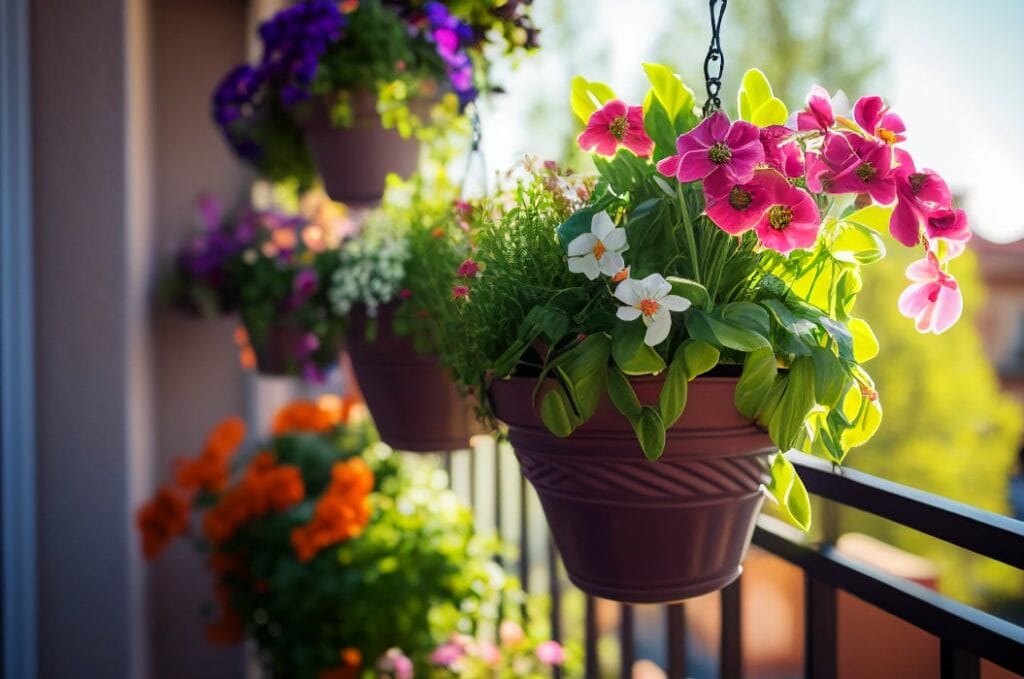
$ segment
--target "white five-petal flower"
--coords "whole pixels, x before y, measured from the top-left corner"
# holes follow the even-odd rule
[[[629,249],[624,228],[616,227],[608,213],[603,211],[592,216],[591,231],[578,236],[568,244],[568,262],[569,270],[574,273],[583,273],[589,280],[594,280],[601,274],[612,277],[623,269],[625,264],[621,253]]]
[[[626,278],[616,288],[613,295],[626,305],[617,309],[617,317],[624,321],[632,321],[641,317],[647,328],[644,340],[645,344],[653,347],[665,340],[671,330],[671,321],[670,312],[683,312],[691,306],[691,302],[680,296],[671,294],[672,286],[661,274],[652,274],[641,280]]]

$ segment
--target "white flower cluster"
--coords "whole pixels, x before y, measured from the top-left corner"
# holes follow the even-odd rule
[[[364,304],[370,317],[376,316],[378,307],[395,299],[401,290],[405,275],[405,263],[409,256],[408,241],[403,238],[386,238],[373,240],[355,239],[345,242],[340,251],[341,265],[334,275],[328,295],[333,308],[340,315],[348,314],[354,305]]]

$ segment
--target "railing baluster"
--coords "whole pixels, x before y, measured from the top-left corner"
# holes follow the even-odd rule
[[[742,658],[741,577],[734,581],[720,592],[721,610],[720,669],[720,675],[722,679],[739,679],[743,675]]]
[[[444,469],[446,473],[448,481],[448,489],[454,489],[454,484],[452,476],[453,470],[452,455],[451,451],[447,451],[442,454]]]
[[[498,442],[494,440],[494,521],[495,531],[499,539],[503,539],[502,518],[502,499],[501,448]],[[496,558],[498,564],[504,566],[504,560],[500,551]]]
[[[669,679],[686,679],[686,625],[684,604],[671,604],[666,607],[667,629],[666,643],[667,647],[668,667],[667,675]]]
[[[597,649],[597,642],[596,601],[594,597],[586,595],[585,618],[585,675],[586,679],[598,679],[600,670]]]
[[[548,543],[548,560],[549,582],[550,608],[551,639],[560,643],[562,642],[561,601],[561,585],[557,550],[553,540],[549,534]],[[555,679],[559,679],[562,675],[561,668],[556,666],[553,670],[552,675]]]
[[[529,593],[530,569],[530,552],[528,522],[529,517],[528,506],[529,497],[526,478],[520,474],[519,512],[520,536],[519,575],[523,591]]]
[[[469,455],[469,503],[474,512],[477,513],[477,484],[476,480],[477,462],[477,456],[473,450],[470,450]]]
[[[805,572],[805,676],[809,679],[835,679],[837,671],[837,592],[835,588],[820,581]]]
[[[959,648],[944,640],[941,642],[940,653],[941,679],[980,679],[980,661],[978,657]]]
[[[619,638],[620,644],[620,679],[629,679],[632,673],[632,669],[635,659],[634,616],[634,607],[628,604],[620,604]]]

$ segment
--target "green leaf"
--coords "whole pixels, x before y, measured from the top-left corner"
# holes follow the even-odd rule
[[[774,95],[770,84],[763,72],[755,68],[747,71],[743,76],[738,94],[738,106],[740,114],[740,119],[749,121],[761,127],[773,125],[784,125],[788,117],[788,112],[783,102]]]
[[[605,334],[592,334],[566,353],[555,369],[561,379],[573,406],[577,417],[584,422],[592,417],[598,406],[606,387],[606,376],[610,350],[610,340]]]
[[[598,82],[589,82],[581,76],[577,76],[572,79],[571,84],[570,104],[573,112],[581,121],[584,125],[588,123],[591,116],[597,109],[598,105],[602,105],[608,101],[615,98],[614,92],[608,86]]]
[[[878,233],[888,231],[890,218],[894,209],[892,206],[886,207],[875,205],[870,205],[854,212],[842,218],[844,222],[852,222],[861,225]]]
[[[870,264],[884,257],[886,251],[884,243],[879,233],[868,227],[846,219],[837,225],[835,235],[829,244],[828,249],[831,256],[838,261],[850,264]]]
[[[850,361],[854,360],[852,336],[846,325],[825,315],[820,315],[817,320],[818,324],[835,340],[839,350],[839,356]]]
[[[754,331],[723,322],[696,308],[692,308],[688,312],[686,325],[691,337],[720,346],[746,352],[771,345],[766,338]]]
[[[875,434],[881,422],[882,414],[881,407],[877,399],[868,398],[862,394],[859,387],[855,384],[847,393],[842,405],[842,413],[849,422],[851,426],[843,431],[840,436],[840,442],[845,450],[865,444]]]
[[[710,311],[711,307],[711,303],[709,294],[706,288],[699,283],[688,279],[673,276],[669,276],[666,280],[672,285],[672,294],[678,295],[690,301],[694,307]]]
[[[671,120],[675,120],[680,113],[693,109],[695,101],[694,94],[671,69],[663,65],[644,63],[643,67],[651,84],[655,96],[666,112]]]
[[[550,342],[554,343],[562,339],[568,333],[571,326],[571,321],[568,315],[560,309],[549,306],[536,306],[530,310],[522,322],[518,331],[517,339],[527,344],[532,343],[537,337],[542,336]]]
[[[692,380],[714,368],[718,363],[720,356],[720,352],[718,348],[704,341],[693,339],[687,339],[680,346],[676,353],[677,357],[682,350],[686,372],[688,379]]]
[[[676,142],[678,135],[675,124],[652,90],[647,93],[644,103],[644,127],[649,136],[655,143],[655,148],[652,160],[657,161],[676,153]],[[667,193],[674,201],[676,197],[674,190]],[[651,176],[656,182],[661,179],[656,175]]]
[[[787,372],[778,376],[775,382],[772,386],[762,404],[755,418],[755,422],[764,429],[768,429],[771,421],[780,404],[785,393],[789,377]]]
[[[756,303],[742,301],[728,304],[722,309],[722,319],[732,324],[752,330],[767,337],[770,331],[768,312]]]
[[[635,392],[625,375],[618,369],[613,366],[608,366],[607,373],[607,385],[608,393],[613,405],[635,427],[641,411],[641,406]]]
[[[771,313],[778,325],[793,335],[798,337],[807,335],[813,331],[814,327],[814,323],[806,319],[798,318],[782,301],[772,298],[762,300],[761,304]]]
[[[785,391],[769,422],[769,434],[774,443],[781,449],[788,449],[793,446],[803,427],[805,421],[815,404],[815,381],[812,359],[805,357],[798,357],[791,364]]]
[[[641,411],[634,425],[634,429],[641,447],[646,457],[650,460],[657,460],[663,452],[666,438],[666,428],[660,415],[657,410],[650,406],[641,406]]]
[[[849,380],[837,356],[830,351],[821,347],[814,347],[811,352],[811,359],[814,370],[814,389],[815,399],[818,404],[831,408],[835,407],[844,394]]]
[[[798,527],[805,531],[809,530],[811,522],[811,513],[809,497],[805,487],[791,462],[780,451],[773,459],[770,470],[771,480],[767,487],[768,491],[777,502],[780,509],[788,520]]]
[[[635,352],[631,358],[624,363],[619,364],[620,369],[628,375],[646,375],[657,374],[664,370],[666,366],[664,359],[651,347],[645,344],[641,344],[639,349]],[[630,323],[643,327],[642,322],[634,321]]]
[[[752,419],[756,416],[776,381],[777,375],[777,367],[776,358],[773,351],[770,347],[762,347],[747,354],[741,376],[736,388],[735,397],[735,405],[738,411],[746,417]]]
[[[570,403],[569,398],[562,386],[553,380],[548,380],[544,386],[544,393],[542,397],[539,410],[542,421],[551,433],[559,437],[568,437],[582,421],[576,416]]]
[[[855,361],[859,363],[865,363],[879,354],[879,343],[874,333],[868,323],[862,319],[858,318],[851,318],[848,323],[848,327],[852,337],[853,345],[853,356]]]
[[[684,350],[684,345],[680,345],[677,349],[672,360],[669,364],[664,384],[659,395],[658,408],[665,427],[669,428],[679,419],[685,408],[688,391],[688,378]]]
[[[557,234],[560,242],[563,248],[568,248],[568,245],[577,237],[585,233],[590,233],[594,215],[602,210],[595,210],[594,206],[587,206],[576,211],[564,222],[557,228]]]
[[[613,327],[611,333],[611,351],[613,360],[621,368],[629,363],[644,345],[643,340],[646,333],[646,329],[642,322],[631,321],[629,322],[618,320]]]

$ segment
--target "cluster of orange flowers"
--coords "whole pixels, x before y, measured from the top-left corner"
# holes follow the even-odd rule
[[[272,511],[282,511],[302,501],[305,496],[305,487],[299,468],[291,465],[279,465],[272,454],[264,451],[253,458],[239,483],[225,492],[217,504],[206,512],[203,519],[203,532],[214,545],[222,543],[232,535],[242,523],[256,517],[263,516]]]
[[[140,508],[137,515],[137,522],[143,538],[143,553],[146,559],[150,560],[156,557],[173,539],[182,534],[188,529],[190,509],[188,500],[181,493],[170,487],[165,486],[160,488],[155,497]]]
[[[360,402],[358,398],[325,395],[315,400],[295,400],[279,410],[274,419],[272,433],[276,436],[292,433],[306,432],[311,433],[327,433],[338,425],[347,423],[352,413],[352,409]]]
[[[370,516],[368,497],[374,486],[373,472],[361,458],[353,458],[346,461],[336,463],[332,468],[332,482],[316,503],[313,516],[308,524],[293,529],[291,536],[293,546],[300,561],[308,562],[323,548],[358,536],[368,523]]]
[[[181,460],[177,463],[176,480],[179,487],[186,490],[202,489],[218,493],[226,487],[230,479],[230,459],[235,453],[245,437],[246,428],[242,418],[230,417],[218,424],[209,434],[202,450],[195,458]]]

